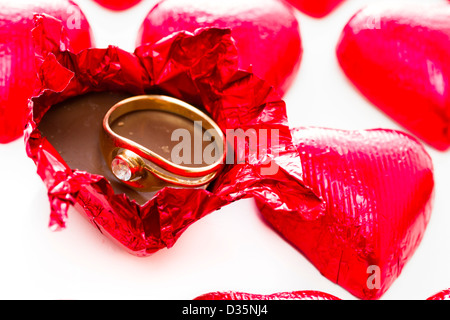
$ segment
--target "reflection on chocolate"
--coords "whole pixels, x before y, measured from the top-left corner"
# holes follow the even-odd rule
[[[146,110],[144,111],[137,111],[126,114],[120,117],[111,125],[111,129],[116,133],[137,143],[158,154],[168,160],[173,162],[171,155],[173,148],[182,141],[174,140],[173,142],[171,138],[174,131],[181,128],[187,130],[191,138],[191,162],[182,164],[187,167],[199,167],[207,165],[202,156],[202,163],[195,163],[194,154],[194,137],[200,137],[203,151],[211,141],[203,141],[204,129],[194,125],[194,122],[186,118],[168,112],[152,110]]]
[[[126,93],[104,92],[100,93],[91,93],[65,101],[52,107],[45,115],[39,125],[39,129],[71,168],[103,176],[109,180],[116,193],[125,193],[140,204],[145,204],[156,192],[139,192],[131,189],[119,182],[114,176],[106,163],[100,149],[99,140],[103,119],[108,110],[118,102],[129,97]],[[171,134],[175,129],[182,128],[188,130],[194,138],[194,130],[202,130],[194,127],[194,122],[170,113],[149,110],[130,113],[119,118],[113,124],[112,129],[119,134],[136,142],[170,160],[171,150],[179,141],[171,141]],[[211,142],[203,142],[203,149]]]

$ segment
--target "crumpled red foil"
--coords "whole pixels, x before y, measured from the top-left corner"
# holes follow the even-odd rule
[[[450,300],[450,289],[445,289],[433,295],[426,299],[429,300]]]
[[[34,52],[31,31],[34,26],[33,19],[34,12],[42,12],[50,14],[63,21],[65,27],[64,31],[72,41],[64,43],[76,52],[92,46],[93,41],[89,24],[79,7],[71,1],[67,0],[21,0],[19,1],[1,1],[0,6],[0,66],[0,79],[2,84],[0,88],[0,143],[8,143],[23,135],[26,120],[28,101],[32,96],[37,85],[36,69],[34,63]],[[58,34],[63,31],[55,29]]]
[[[423,147],[418,141],[405,133],[389,130],[346,131],[320,128],[299,128],[292,131],[294,142],[298,149],[302,161],[303,177],[305,184],[313,189],[323,200],[326,206],[322,213],[315,219],[305,220],[289,212],[285,214],[282,210],[275,210],[260,199],[257,199],[258,206],[266,220],[289,242],[308,258],[325,277],[344,288],[355,296],[362,299],[377,299],[381,297],[400,274],[403,268],[420,243],[431,215],[434,190],[434,181],[432,160]]]
[[[344,72],[362,94],[376,106],[415,135],[431,146],[439,150],[447,150],[450,145],[450,4],[413,6],[409,5],[397,6],[391,4],[384,6],[377,4],[368,7],[355,14],[345,27],[337,47],[337,57]]]
[[[137,40],[137,45],[158,41],[176,31],[186,31],[193,32],[200,27],[208,27],[229,28],[233,30],[233,35],[239,54],[239,67],[246,70],[267,81],[277,89],[279,94],[283,96],[291,86],[299,70],[303,52],[299,24],[292,8],[282,0],[229,0],[225,1],[215,0],[159,0],[147,15],[141,26]]]
[[[201,29],[194,34],[179,32],[158,43],[141,46],[133,54],[112,46],[105,49],[89,49],[76,54],[61,49],[60,40],[53,37],[55,31],[48,16],[37,15],[33,35],[37,42],[37,55],[40,62],[41,93],[32,99],[26,137],[27,152],[37,165],[37,171],[47,187],[51,207],[50,228],[55,229],[65,228],[69,206],[75,206],[103,233],[113,239],[134,255],[146,256],[162,248],[171,247],[189,225],[208,214],[232,202],[243,198],[258,197],[266,199],[267,205],[275,209],[289,211],[306,219],[315,219],[323,203],[312,191],[304,186],[301,180],[301,169],[299,155],[293,144],[286,116],[285,104],[267,83],[250,73],[237,70],[238,59],[230,29]],[[263,139],[259,139],[260,154],[252,157],[247,153],[245,163],[226,165],[224,170],[208,190],[164,188],[142,206],[122,194],[115,194],[110,184],[104,177],[69,168],[47,139],[41,135],[38,126],[42,117],[51,106],[68,98],[91,92],[112,91],[122,91],[137,95],[144,94],[156,88],[195,105],[202,105],[223,130],[239,128],[244,129],[262,129],[279,131],[279,143],[264,148]],[[268,162],[279,169],[275,174],[265,175],[261,169],[268,167]],[[249,147],[248,143],[242,148],[237,150],[236,155],[245,153]]]
[[[315,18],[323,18],[329,14],[345,0],[286,0],[291,4],[298,9],[304,13],[309,15]]]
[[[307,290],[305,291],[281,292],[268,295],[254,294],[247,293],[241,292],[227,291],[223,292],[213,292],[201,295],[195,298],[194,300],[342,300],[330,294],[318,291]]]
[[[108,9],[115,11],[121,11],[129,9],[134,6],[141,2],[143,0],[93,0],[102,6]]]

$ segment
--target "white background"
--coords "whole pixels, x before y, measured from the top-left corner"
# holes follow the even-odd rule
[[[100,233],[76,211],[71,209],[67,230],[52,233],[48,228],[49,208],[45,187],[36,173],[36,167],[26,155],[23,140],[19,140],[0,148],[0,299],[190,299],[209,291],[232,290],[263,294],[299,290],[317,290],[329,293],[344,299],[356,299],[345,290],[326,279],[295,249],[281,239],[261,218],[252,200],[240,201],[211,214],[189,227],[172,249],[162,250],[147,258],[136,258],[118,247]],[[285,98],[292,126],[318,126],[347,129],[387,128],[402,129],[368,102],[355,90],[342,73],[335,57],[335,46],[344,25],[357,10],[367,4],[381,0],[349,0],[325,19],[314,19],[298,12],[304,49],[301,68],[295,83]],[[436,193],[434,210],[422,243],[401,274],[382,299],[424,299],[439,291],[450,287],[450,168],[450,152],[443,153],[427,148],[433,159],[435,167]],[[98,48],[113,44],[129,51],[134,51],[135,36],[143,19],[155,1],[150,0],[119,14],[103,9],[90,0],[78,0],[94,31]],[[446,0],[427,0],[427,4]],[[425,1],[405,0],[409,3]]]

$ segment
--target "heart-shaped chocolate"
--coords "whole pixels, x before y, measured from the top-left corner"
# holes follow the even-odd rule
[[[447,150],[450,146],[450,4],[419,6],[394,6],[390,3],[389,6],[370,6],[358,12],[345,26],[337,48],[337,57],[344,72],[365,97],[400,124],[427,143],[440,150]]]
[[[337,6],[341,4],[344,0],[286,0],[290,3],[295,7],[304,13],[316,18],[320,18],[324,17],[333,11]]]
[[[28,108],[28,102],[38,85],[37,71],[34,64],[35,54],[31,32],[34,26],[33,17],[34,13],[46,13],[62,21],[63,29],[58,30],[63,38],[67,32],[70,39],[70,45],[75,53],[92,46],[90,26],[86,18],[77,5],[69,0],[22,0],[20,1],[1,1],[0,6],[0,80],[1,84],[0,89],[0,143],[7,143],[23,135]],[[67,50],[67,46],[61,49]]]
[[[325,206],[321,216],[314,220],[307,221],[299,216],[271,209],[259,200],[258,205],[263,215],[280,234],[302,252],[318,269],[324,276],[341,286],[357,297],[364,299],[378,299],[400,274],[404,266],[419,244],[430,219],[434,186],[433,169],[431,158],[420,143],[408,135],[397,131],[387,130],[347,131],[318,128],[301,128],[293,130],[293,138],[302,159],[304,183],[323,199]]]
[[[110,10],[117,11],[127,10],[128,9],[136,5],[142,1],[143,0],[93,0],[102,6]]]
[[[253,294],[241,292],[228,291],[224,292],[213,292],[205,294],[195,298],[194,300],[342,300],[330,294],[318,291],[306,290],[308,291],[302,291],[284,292],[276,293],[268,295],[257,294]]]
[[[433,295],[426,299],[429,300],[450,300],[450,289],[445,289]]]
[[[236,43],[239,56],[239,67],[255,74],[277,88],[279,94],[283,95],[291,85],[299,69],[301,58],[303,52],[298,22],[291,7],[280,0],[229,0],[225,1],[215,0],[161,0],[151,9],[141,27],[137,41],[137,45],[148,43],[154,43],[176,31],[186,31],[193,32],[197,29],[203,27],[229,28]]]

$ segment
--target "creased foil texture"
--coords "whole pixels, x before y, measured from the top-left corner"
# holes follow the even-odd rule
[[[70,40],[70,45],[67,40],[64,45],[69,45],[76,52],[91,47],[94,42],[88,21],[78,6],[70,0],[20,0],[16,1],[0,1],[0,135],[0,143],[8,143],[23,135],[27,114],[28,101],[33,95],[38,86],[34,58],[33,42],[30,31],[34,28],[33,16],[36,12],[49,14],[61,20],[65,28],[55,28],[54,32],[59,33],[65,32],[64,37]]]
[[[332,295],[324,292],[317,291],[308,290],[304,291],[282,292],[268,295],[257,294],[253,294],[242,292],[229,291],[219,292],[213,292],[204,294],[195,298],[194,300],[342,300]]]
[[[434,190],[434,180],[432,160],[422,145],[413,137],[398,131],[378,129],[372,130],[349,131],[319,128],[293,128],[293,138],[301,157],[304,183],[324,200],[325,210],[315,219],[308,221],[283,210],[275,210],[259,199],[257,201],[263,215],[282,236],[305,255],[325,277],[341,286],[358,298],[367,299],[376,299],[381,297],[400,274],[403,268],[421,242],[431,215]]]
[[[337,57],[343,71],[359,91],[372,103],[405,128],[431,146],[442,151],[447,150],[450,146],[450,3],[397,6],[389,2],[389,5],[374,4],[357,12],[347,24],[342,32],[337,48]]]
[[[36,44],[41,86],[39,95],[32,98],[26,134],[27,153],[36,163],[38,173],[46,185],[51,206],[50,227],[54,229],[65,228],[69,206],[75,206],[103,233],[113,239],[133,254],[140,256],[146,256],[162,248],[171,247],[189,225],[206,215],[232,202],[243,198],[254,197],[262,198],[272,208],[285,210],[305,219],[314,219],[320,214],[323,203],[301,180],[301,165],[299,155],[293,144],[287,120],[285,105],[274,90],[264,81],[247,72],[239,71],[237,67],[238,57],[229,29],[200,29],[194,34],[183,32],[176,33],[160,42],[141,46],[133,54],[112,46],[104,49],[88,49],[77,54],[61,49],[63,40],[53,37],[56,26],[53,18],[46,15],[37,15],[33,34]],[[208,190],[164,188],[142,206],[122,194],[115,194],[110,184],[104,177],[72,169],[64,161],[38,129],[39,122],[47,110],[61,101],[90,92],[121,91],[136,95],[145,94],[153,89],[161,90],[170,95],[195,105],[203,106],[225,133],[227,129],[254,129],[255,134],[259,136],[259,129],[278,130],[279,143],[272,145],[261,139],[257,156],[250,152],[248,142],[236,151],[236,156],[246,154],[244,163],[226,165],[225,169]],[[277,167],[276,174],[265,175],[261,169],[272,165]]]

